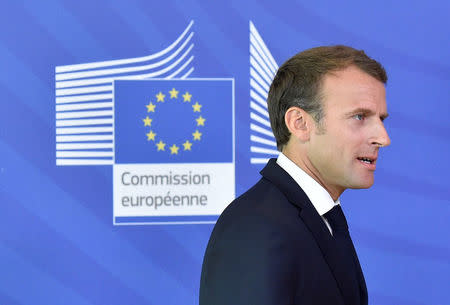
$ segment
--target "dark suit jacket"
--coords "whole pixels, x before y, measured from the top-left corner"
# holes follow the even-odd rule
[[[228,206],[219,218],[212,232],[205,254],[201,276],[200,293],[200,305],[304,305],[367,305],[367,292],[365,287],[358,284],[342,263],[342,259],[332,236],[322,219],[298,184],[277,164],[275,159],[271,159],[261,173],[263,177],[258,183]]]

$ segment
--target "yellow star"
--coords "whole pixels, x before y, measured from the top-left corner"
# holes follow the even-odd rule
[[[192,134],[194,138],[194,140],[200,140],[202,135],[202,133],[200,133],[197,129],[194,134],[193,132]]]
[[[198,104],[198,102],[195,103],[197,104],[192,105],[194,113],[195,112],[200,112],[201,110],[202,105]]]
[[[146,104],[147,110],[147,112],[155,112],[155,109],[156,105],[155,105],[150,102],[147,106]]]
[[[191,100],[192,95],[188,92],[186,92],[186,93],[181,96],[183,96],[184,102],[190,102]]]
[[[179,147],[174,144],[170,147],[171,153],[172,154],[178,154]]]
[[[144,126],[151,126],[152,120],[153,119],[151,119],[147,116],[144,120],[143,118]]]
[[[161,92],[160,92],[156,95],[157,101],[158,102],[164,102],[165,95]]]
[[[187,140],[186,141],[184,144],[183,142],[184,150],[191,150],[192,143]]]
[[[157,133],[155,133],[152,131],[150,131],[150,132],[145,135],[147,135],[147,139],[148,141],[153,140],[154,142],[156,134]]]
[[[207,120],[205,119],[201,116],[200,116],[196,119],[197,123],[197,126],[204,126],[204,122]]]
[[[178,91],[174,88],[171,89],[173,90],[169,91],[170,95],[171,100],[173,98],[177,98],[179,91]]]
[[[165,151],[165,146],[166,144],[160,140],[159,143],[156,143],[157,149],[157,151]]]

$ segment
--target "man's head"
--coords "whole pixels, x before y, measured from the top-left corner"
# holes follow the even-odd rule
[[[271,86],[268,99],[268,106],[272,128],[279,149],[311,175],[331,193],[339,195],[347,188],[367,188],[373,184],[373,174],[379,147],[389,145],[390,141],[384,128],[382,121],[387,115],[384,84],[387,80],[386,72],[380,64],[367,56],[364,52],[343,46],[334,46],[309,49],[294,56],[280,67]]]

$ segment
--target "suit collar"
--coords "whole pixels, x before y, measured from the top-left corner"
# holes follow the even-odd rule
[[[339,200],[334,201],[328,191],[319,183],[305,171],[286,156],[282,153],[280,153],[276,161],[279,166],[283,169],[292,177],[305,193],[312,204],[319,214],[319,215],[323,216],[327,212],[331,210],[334,206],[340,203]]]
[[[342,263],[342,258],[333,238],[320,215],[318,213],[307,196],[291,176],[276,163],[276,159],[270,159],[268,163],[261,172],[261,175],[281,190],[281,191],[293,205],[300,207],[299,215],[312,234],[318,245],[326,261],[330,268],[345,301],[345,304],[360,304],[357,292],[354,288],[359,286]]]
[[[283,192],[290,202],[300,208],[302,208],[306,202],[312,205],[309,200],[307,196],[304,192],[290,175],[276,163],[276,159],[270,159],[266,166],[260,172],[262,176],[268,180]]]

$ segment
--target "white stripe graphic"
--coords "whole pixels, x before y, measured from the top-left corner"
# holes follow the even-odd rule
[[[112,88],[111,84],[107,86],[98,86],[88,87],[84,88],[84,87],[79,88],[63,89],[57,89],[56,92],[56,96],[65,96],[72,95],[89,93],[102,92],[108,91],[111,92],[113,88]]]
[[[261,153],[266,154],[278,155],[279,153],[279,151],[278,150],[263,148],[261,147],[251,146],[251,152]]]
[[[75,71],[90,69],[120,65],[130,64],[142,62],[155,59],[164,55],[171,51],[186,35],[190,30],[194,22],[195,21],[191,21],[184,31],[170,46],[163,50],[157,53],[148,56],[135,58],[98,62],[82,64],[69,65],[56,67],[56,73],[60,73],[64,72]]]
[[[56,111],[61,111],[80,110],[90,109],[105,108],[112,108],[114,103],[110,102],[102,102],[100,103],[80,103],[74,104],[56,105]]]
[[[56,159],[56,165],[60,166],[65,165],[113,165],[114,163],[112,159],[112,158],[107,160],[103,159]]]
[[[177,75],[182,71],[192,62],[193,58],[193,56],[187,60],[182,66],[173,73],[171,75],[167,76],[167,79],[171,79]]]
[[[95,117],[102,116],[110,116],[114,115],[112,110],[107,110],[105,111],[82,111],[66,112],[62,112],[56,113],[56,117],[57,119],[74,118]]]
[[[251,34],[250,37],[251,42],[253,46],[253,53],[250,55],[255,56],[258,61],[263,67],[266,66],[268,71],[269,75],[277,73],[276,72],[277,68],[274,68],[265,52],[263,51],[262,47],[255,38],[255,35]],[[259,61],[258,57],[261,58]]]
[[[56,129],[56,133],[57,135],[64,134],[78,134],[93,133],[97,133],[114,132],[113,127],[79,127],[77,128],[58,128]]]
[[[274,137],[272,131],[261,127],[255,124],[251,123],[250,125],[250,129],[253,131],[258,132],[262,134],[270,137],[274,139]]]
[[[267,102],[266,102],[271,83],[276,73],[278,66],[269,50],[251,20],[249,26],[250,30],[249,37],[250,44],[249,48],[250,76],[250,108],[256,112],[250,111],[250,138],[251,142],[267,145],[273,148],[268,148],[252,145],[250,147],[251,156],[250,157],[250,163],[257,164],[266,163],[268,159],[278,156],[279,152],[276,148],[276,144],[271,128],[268,111]],[[262,159],[261,155],[265,156]]]
[[[268,95],[268,91],[264,90],[252,77],[250,80],[250,84],[253,89],[265,99],[267,100]]]
[[[252,22],[250,20],[250,32],[257,41],[257,45],[259,45],[262,49],[265,55],[268,59],[268,63],[272,66],[273,70],[274,75],[275,74],[277,69],[278,69],[278,66],[270,51],[269,51],[267,47],[256,28]]]
[[[116,77],[97,78],[89,79],[85,79],[69,81],[60,81],[56,82],[56,88],[62,88],[83,86],[90,85],[105,84],[110,83],[114,80],[123,79],[138,79],[155,78],[162,75],[167,72],[173,69],[187,56],[192,49],[194,45],[193,44],[185,51],[181,57],[180,57],[174,62],[169,66],[157,71],[149,73],[136,75],[132,74],[132,75]],[[193,56],[190,57],[193,58]]]
[[[264,108],[267,109],[267,104],[265,100],[253,90],[251,88],[250,92],[250,96]]]
[[[108,152],[98,151],[92,151],[88,152],[84,151],[57,151],[56,153],[56,157],[58,158],[71,157],[113,157],[113,153],[112,151]]]
[[[93,125],[99,125],[110,124],[112,127],[113,121],[112,117],[111,119],[86,119],[66,120],[56,120],[56,127],[69,126],[74,126]]]
[[[85,136],[71,135],[67,135],[65,136],[56,136],[56,142],[76,142],[95,141],[103,141],[107,140],[112,141],[113,139],[113,135],[89,135]]]
[[[167,57],[157,62],[149,64],[142,66],[137,66],[121,68],[106,69],[89,71],[67,73],[57,74],[55,78],[57,81],[74,79],[87,78],[106,75],[121,74],[133,72],[140,71],[150,70],[161,66],[169,62],[174,58],[182,51],[193,36],[193,32],[189,36],[178,49]],[[193,44],[190,45],[193,46]]]
[[[250,163],[255,164],[266,164],[269,160],[271,158],[251,158],[250,161]]]
[[[268,109],[265,109],[254,102],[252,100],[250,103],[250,108],[258,112],[268,118],[269,118],[269,114],[267,110]]]
[[[272,128],[271,127],[269,120],[263,118],[259,116],[253,112],[251,112],[250,115],[251,119],[255,120],[255,121],[260,123],[268,127],[268,128]]]
[[[259,55],[252,46],[250,52],[250,62],[251,66],[255,68],[259,74],[263,77],[268,84],[270,84],[272,80],[271,74],[272,75],[274,75],[267,66]]]
[[[168,47],[156,53],[141,57],[61,66],[55,67],[56,122],[56,161],[57,165],[90,165],[113,164],[114,152],[95,152],[91,149],[114,148],[114,143],[102,143],[97,141],[114,141],[114,122],[113,81],[120,79],[147,79],[157,77],[169,79],[174,78],[188,78],[195,69],[192,65],[194,57],[192,51],[194,46],[193,39],[194,34],[192,27],[195,22],[191,21],[181,34]],[[82,159],[62,159],[69,157],[86,157]],[[79,149],[78,155],[67,150]],[[87,143],[66,143],[68,142],[89,142]],[[95,159],[101,155],[104,159]],[[94,125],[106,125],[100,127]],[[112,133],[106,135],[100,133]]]
[[[115,146],[114,145],[113,143],[57,143],[56,146],[56,150],[76,150],[95,149],[111,149]]]
[[[255,70],[251,67],[250,70],[250,74],[252,78],[256,80],[257,83],[260,84],[263,89],[267,92],[268,92],[270,88],[270,84],[267,84]]]
[[[189,71],[184,75],[180,78],[182,79],[186,79],[194,70],[194,69],[192,66]]]
[[[275,147],[276,149],[276,142],[274,141],[268,140],[264,138],[258,136],[252,135],[251,136],[251,141],[259,143],[264,144]]]
[[[106,94],[103,94],[85,95],[63,96],[65,97],[56,97],[56,104],[60,104],[78,102],[92,101],[103,100],[111,100],[114,96],[110,93]]]

